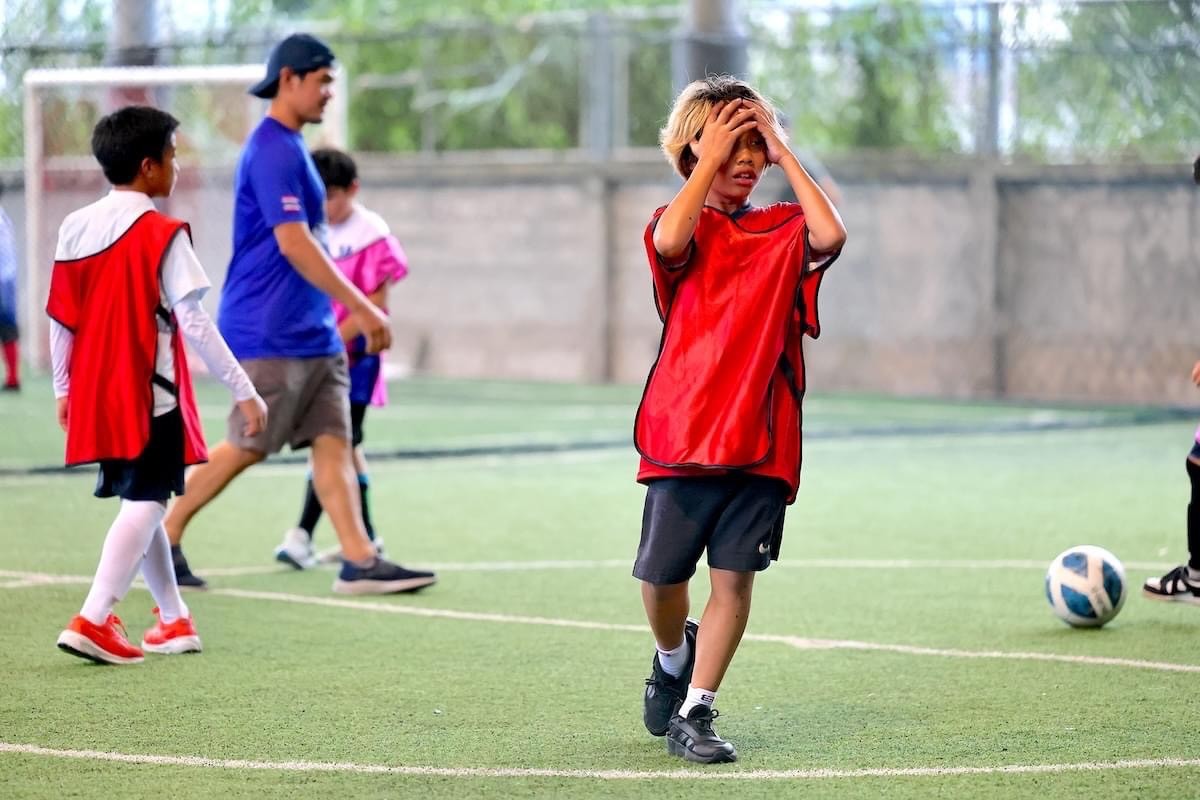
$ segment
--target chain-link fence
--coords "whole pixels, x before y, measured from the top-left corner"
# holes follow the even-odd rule
[[[746,44],[750,75],[791,116],[798,137],[824,153],[882,150],[925,155],[956,153],[1062,163],[1116,160],[1166,161],[1179,159],[1200,144],[1197,86],[1200,0],[1134,0],[1086,2],[993,2],[921,3],[908,0],[821,8],[757,0],[742,4],[741,20],[729,36]],[[161,4],[152,57],[162,64],[252,63],[263,60],[269,45],[287,30],[305,26],[330,40],[349,76],[351,146],[360,151],[446,151],[509,148],[582,149],[601,154],[627,147],[652,146],[672,96],[672,48],[681,46],[682,3],[631,8],[609,3],[606,12],[554,11],[507,20],[489,18],[421,21],[378,0],[381,13],[366,23],[361,12],[334,12],[311,3],[210,3]],[[92,0],[71,4],[16,0],[3,6],[7,18],[0,44],[4,80],[0,98],[0,157],[20,157],[21,77],[27,68],[92,66],[113,60],[115,50],[110,3]]]
[[[1187,173],[1200,139],[1194,83],[1197,1],[928,4],[905,2],[817,9],[747,1],[733,39],[746,41],[750,76],[792,117],[794,139],[833,158],[852,242],[822,294],[831,319],[809,365],[822,387],[962,397],[997,396],[1188,403],[1194,391],[1187,379],[1200,332],[1186,305],[1200,290],[1192,259],[1200,238],[1200,198]],[[461,19],[370,30],[295,17],[287,24],[315,31],[332,43],[343,66],[350,148],[362,156],[365,197],[393,224],[415,266],[392,308],[413,350],[410,366],[437,374],[637,381],[654,357],[660,329],[648,298],[640,235],[650,210],[668,200],[675,186],[663,160],[650,150],[672,98],[672,55],[684,23],[677,6],[618,9],[602,13],[556,12],[507,21]],[[233,85],[217,96],[176,90],[160,102],[187,117],[185,179],[176,210],[194,222],[206,266],[219,284],[229,240],[229,164],[248,125],[221,122],[250,100]],[[54,219],[103,188],[85,152],[97,104],[66,88],[47,97],[41,141],[44,156],[78,156],[91,184],[50,168],[46,203],[28,189],[3,198],[10,215],[46,208],[36,239],[52,236]],[[62,32],[31,45],[5,28],[0,153],[20,159],[21,75],[30,66],[88,66],[103,63],[113,50],[100,19],[95,37],[68,44]],[[271,44],[287,31],[255,20],[231,27],[216,19],[209,31],[177,29],[157,42],[158,64],[262,63]],[[535,151],[435,159],[422,153],[500,149]],[[26,320],[39,320],[40,283],[29,282]],[[757,198],[767,203],[784,187],[770,172]]]

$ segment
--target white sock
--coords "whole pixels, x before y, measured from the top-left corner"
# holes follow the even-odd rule
[[[1188,566],[1186,572],[1186,579],[1193,583],[1200,583],[1200,570]]]
[[[706,706],[711,708],[716,699],[717,691],[689,686],[686,698],[678,711],[679,715],[686,718],[689,712],[696,706]]]
[[[190,613],[180,594],[174,571],[169,541],[164,527],[160,523],[155,529],[142,564],[142,574],[157,605],[163,622],[169,623],[181,618],[189,617]]]
[[[165,515],[165,506],[159,502],[122,500],[120,509],[106,536],[92,586],[80,612],[82,616],[97,625],[102,625],[117,602],[125,596],[136,576],[151,539]]]
[[[679,677],[686,667],[690,656],[690,646],[685,635],[682,644],[672,649],[663,649],[661,645],[656,645],[659,662],[663,669],[673,677]]]

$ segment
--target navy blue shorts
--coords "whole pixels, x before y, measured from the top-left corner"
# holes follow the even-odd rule
[[[100,462],[96,488],[94,492],[96,497],[104,498],[116,496],[126,500],[167,502],[172,493],[181,496],[184,492],[183,425],[179,408],[152,419],[150,438],[143,452],[135,460],[106,460]]]
[[[787,484],[777,479],[741,473],[716,476],[656,479],[647,486],[641,538],[633,571],[634,577],[656,585],[681,583],[691,578],[702,553],[707,549],[709,567],[740,572],[763,571],[778,557],[789,490]]]

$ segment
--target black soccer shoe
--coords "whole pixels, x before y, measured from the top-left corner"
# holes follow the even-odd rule
[[[697,620],[689,618],[685,622],[685,640],[690,646],[690,653],[688,663],[679,677],[673,677],[662,668],[656,651],[652,661],[652,674],[645,682],[646,686],[644,700],[644,725],[653,736],[664,736],[667,732],[670,720],[684,700],[691,678],[695,661],[696,640],[699,624]]]
[[[199,590],[204,590],[208,588],[207,582],[193,573],[179,545],[171,545],[171,551],[174,570],[177,583],[180,588]]]
[[[715,709],[701,704],[693,707],[686,718],[676,714],[670,720],[666,740],[668,753],[693,762],[706,764],[719,763],[732,763],[738,759],[734,746],[720,737],[713,729],[712,724],[718,713]]]

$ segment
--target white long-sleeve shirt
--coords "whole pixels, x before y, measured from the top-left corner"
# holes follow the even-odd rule
[[[164,255],[160,283],[161,303],[175,313],[181,334],[214,376],[233,393],[235,401],[250,399],[257,391],[232,354],[200,301],[211,285],[186,236],[175,236]],[[115,189],[100,200],[69,215],[60,228],[55,260],[68,260],[84,258],[104,250],[118,240],[142,214],[155,208],[151,199],[141,192]],[[50,334],[51,354],[55,396],[62,397],[69,392],[69,366],[74,337],[70,330],[51,319]],[[155,372],[172,380],[176,374],[170,328],[156,315],[159,339]],[[154,416],[165,414],[176,406],[175,396],[154,384]]]

